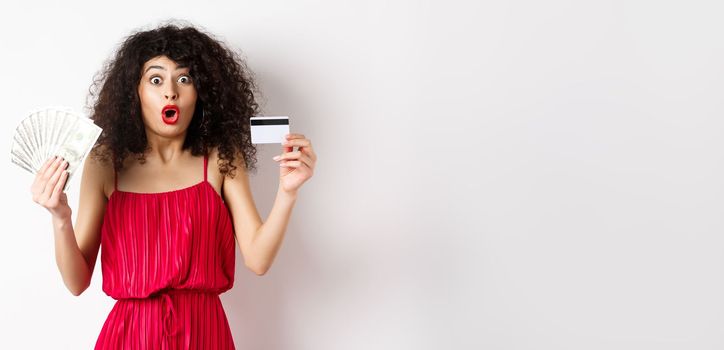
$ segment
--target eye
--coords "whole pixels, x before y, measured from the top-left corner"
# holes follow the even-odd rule
[[[161,78],[156,76],[157,77],[152,77],[150,80],[152,84],[156,85],[161,83],[162,79]]]
[[[188,75],[183,75],[178,78],[179,83],[180,82],[186,84],[186,83],[190,83],[191,79]]]

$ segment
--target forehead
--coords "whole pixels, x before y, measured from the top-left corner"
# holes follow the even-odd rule
[[[179,64],[176,62],[165,56],[159,56],[150,59],[144,63],[143,68],[143,72],[144,74],[150,70],[154,71],[161,70],[172,71],[177,70],[188,69],[187,65]]]

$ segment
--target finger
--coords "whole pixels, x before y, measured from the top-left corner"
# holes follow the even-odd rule
[[[280,163],[280,167],[295,168],[306,168],[310,171],[312,171],[312,169],[307,163],[299,161],[288,161],[281,164]]]
[[[61,165],[63,161],[62,157],[57,157],[53,163],[49,166],[43,174],[42,177],[47,180],[49,178],[54,174],[57,168]]]
[[[286,147],[285,150],[289,152],[293,151],[295,146],[297,146],[300,150],[304,147],[309,147],[311,146],[311,142],[306,139],[301,138],[297,139],[290,139],[284,142],[282,146]]]
[[[38,172],[31,188],[31,193],[32,191],[35,195],[37,191],[41,191],[36,195],[40,195],[44,191],[47,184],[48,179],[51,177],[58,165],[61,161],[61,157],[56,157],[46,168],[43,172]]]
[[[302,164],[302,162],[298,161],[286,161],[281,163],[280,162],[280,167],[295,168],[297,168],[301,166]]]
[[[305,138],[303,134],[293,133],[289,133],[291,134],[286,134],[285,137],[287,139],[292,139]]]
[[[58,167],[55,172],[47,183],[44,189],[43,194],[47,194],[49,197],[52,193],[52,191],[56,185],[65,168],[68,162],[64,161],[63,160],[62,166]]]
[[[44,168],[44,170],[38,172],[37,177],[44,178],[42,179],[47,179],[53,172],[53,168],[59,164],[60,158],[61,157],[55,157],[48,165],[48,166]]]
[[[282,153],[288,152],[292,152],[293,151],[293,147],[287,145],[288,140],[287,140],[283,142],[281,147],[282,149]]]
[[[273,158],[273,159],[278,161],[280,160],[295,159],[301,156],[302,155],[300,151],[292,151],[290,152],[284,152],[284,153]]]
[[[301,138],[297,138],[299,139],[289,139],[282,144],[284,146],[288,146],[307,147],[311,147],[311,141],[307,139]]]
[[[298,166],[304,165],[311,169],[313,166],[313,161],[311,161],[308,157],[304,156],[299,158],[299,160],[287,160],[280,163],[280,166],[295,167],[300,167]]]
[[[50,157],[37,172],[34,180],[32,185],[31,186],[31,192],[33,192],[34,193],[40,182],[48,168],[56,161],[57,157],[58,156],[53,156],[55,157]]]
[[[311,168],[313,167],[314,162],[312,159],[305,155],[301,155],[298,160],[308,167]]]
[[[59,180],[55,186],[51,195],[51,198],[58,197],[63,190],[69,174],[67,170],[63,170],[61,176]]]
[[[38,171],[38,173],[43,174],[47,169],[57,158],[57,156],[53,156],[48,159]]]
[[[306,155],[299,151],[285,153],[281,155],[273,158],[276,161],[299,160],[303,161],[308,167],[313,168],[315,162],[317,161],[312,158]]]
[[[61,168],[57,168],[56,170],[51,176],[45,183],[45,185],[42,189],[41,196],[46,199],[47,199],[52,195],[52,191],[61,175],[63,170]]]
[[[299,150],[300,151],[308,156],[312,159],[316,161],[317,157],[311,145],[307,147],[300,147]]]
[[[307,156],[304,156],[299,159],[310,169],[313,169],[316,163],[316,161]]]

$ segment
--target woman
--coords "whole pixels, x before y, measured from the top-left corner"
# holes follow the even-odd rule
[[[308,139],[299,134],[290,134],[275,160],[280,162],[279,187],[273,207],[266,221],[262,222],[253,201],[246,170],[254,170],[255,149],[250,140],[249,118],[257,114],[258,106],[254,99],[255,86],[242,60],[221,43],[195,28],[168,25],[128,36],[95,83],[96,88],[92,119],[104,130],[84,164],[76,223],[71,223],[71,209],[62,190],[67,178],[66,163],[63,159],[49,159],[38,173],[32,186],[33,200],[50,211],[54,228],[56,261],[67,288],[75,295],[80,295],[89,285],[98,253],[100,248],[104,292],[117,300],[97,338],[95,349],[234,349],[233,339],[218,295],[233,287],[235,242],[240,246],[246,267],[262,276],[270,267],[281,244],[300,186],[312,176],[317,158]]]

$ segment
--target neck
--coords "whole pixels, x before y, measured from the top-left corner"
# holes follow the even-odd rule
[[[172,137],[165,137],[150,132],[146,129],[146,134],[148,145],[150,149],[147,154],[147,158],[152,158],[156,159],[162,163],[168,163],[176,160],[183,155],[184,152],[182,148],[186,137],[186,131],[182,134]]]

